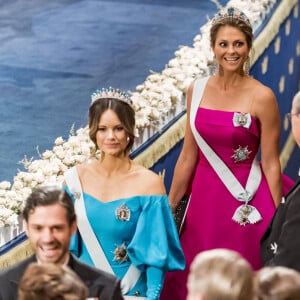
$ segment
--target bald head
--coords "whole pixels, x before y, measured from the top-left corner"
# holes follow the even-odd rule
[[[300,91],[298,91],[295,95],[293,99],[292,106],[292,113],[300,114]]]
[[[298,91],[295,95],[292,102],[291,116],[291,120],[292,132],[295,140],[299,147],[300,147],[300,91]]]

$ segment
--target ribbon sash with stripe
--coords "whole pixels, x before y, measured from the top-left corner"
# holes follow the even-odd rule
[[[87,217],[83,197],[81,186],[78,175],[76,167],[73,167],[65,172],[65,180],[69,189],[76,199],[74,204],[77,217],[77,225],[81,236],[85,244],[89,254],[93,262],[96,267],[109,273],[115,275],[111,267],[95,234]],[[121,281],[121,285],[122,293],[125,294],[129,292],[134,286],[137,282],[141,274],[139,270],[132,264],[131,264],[125,275]]]
[[[223,161],[206,142],[197,131],[195,127],[195,120],[197,111],[201,101],[204,89],[208,80],[208,76],[204,78],[197,79],[194,83],[190,114],[190,126],[197,143],[212,167],[215,171],[233,197],[239,201],[243,202],[245,203],[238,207],[233,216],[233,220],[239,223],[240,225],[253,224],[261,220],[262,218],[260,214],[256,208],[248,204],[255,194],[261,181],[262,176],[260,167],[256,159],[253,160],[250,172],[247,181],[245,190],[228,167]]]

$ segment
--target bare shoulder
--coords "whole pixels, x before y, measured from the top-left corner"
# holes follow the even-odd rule
[[[87,171],[92,170],[95,168],[95,164],[97,164],[97,160],[89,160],[89,161],[79,164],[76,166],[78,173]]]
[[[278,126],[278,123],[280,123],[279,110],[276,97],[272,89],[258,81],[254,79],[253,94],[254,94],[253,101],[253,112],[256,118],[258,118],[262,124],[268,124],[268,126]]]
[[[276,102],[276,97],[274,93],[271,88],[267,86],[255,79],[254,78],[251,82],[252,87],[253,86],[252,90],[253,90],[255,96],[255,100],[259,102],[259,104],[264,104]]]
[[[133,168],[133,172],[135,180],[134,180],[136,184],[139,184],[141,189],[144,189],[143,194],[164,194],[166,193],[164,184],[162,176],[159,175],[151,170],[148,169],[140,165],[134,163]]]
[[[272,112],[277,113],[278,109],[278,107],[276,97],[272,89],[255,79],[252,79],[249,83],[250,89],[252,92],[253,97],[252,108],[252,112],[255,116],[259,118],[259,119],[267,113],[272,115]]]
[[[88,177],[92,176],[96,176],[95,172],[96,168],[95,166],[97,163],[97,161],[95,160],[90,160],[92,161],[85,162],[81,164],[78,164],[76,167],[78,175],[78,178],[79,176],[80,180],[84,180],[84,179],[87,175]]]

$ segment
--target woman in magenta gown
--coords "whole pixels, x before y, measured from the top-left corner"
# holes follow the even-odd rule
[[[253,36],[251,25],[244,13],[235,8],[228,8],[218,13],[213,20],[210,35],[212,48],[218,67],[216,75],[195,80],[188,89],[187,98],[187,123],[183,147],[176,166],[169,196],[171,205],[174,210],[192,182],[190,200],[180,239],[186,260],[186,270],[167,273],[160,300],[186,300],[186,284],[190,265],[195,256],[201,251],[218,248],[227,248],[238,252],[249,261],[255,270],[261,268],[260,249],[260,240],[273,215],[275,208],[281,201],[282,193],[281,171],[279,157],[280,118],[275,94],[267,87],[248,75],[249,61],[249,53],[252,46]],[[258,163],[256,156],[260,150],[262,163]]]

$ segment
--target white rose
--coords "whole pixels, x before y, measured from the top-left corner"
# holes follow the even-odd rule
[[[68,166],[73,166],[75,162],[75,159],[72,157],[66,157],[63,159],[63,163]]]
[[[69,145],[72,147],[79,147],[80,145],[80,139],[79,141],[78,137],[74,136],[71,136],[68,141]]]
[[[23,182],[19,180],[15,179],[17,180],[14,180],[13,187],[13,189],[18,190],[22,189],[24,186]]]
[[[13,215],[13,211],[11,209],[4,207],[0,207],[0,214],[1,218],[6,220],[12,213]]]
[[[0,197],[5,197],[6,196],[7,190],[1,190],[0,188]]]
[[[43,154],[43,156],[42,154],[43,159],[49,159],[53,156],[53,152],[49,150],[46,150]]]
[[[0,189],[9,190],[11,187],[11,183],[8,181],[3,181],[1,182],[0,183]]]
[[[17,195],[16,191],[10,190],[12,191],[8,191],[7,193],[7,197],[11,200],[16,200],[17,199]]]
[[[55,155],[60,159],[63,160],[66,154],[65,150],[61,148],[60,148],[55,151]]]
[[[6,220],[7,225],[18,225],[19,221],[18,220],[18,215],[16,213],[12,213]]]
[[[63,138],[61,136],[57,138],[56,138],[55,142],[54,142],[56,146],[62,145],[64,142]]]
[[[31,182],[33,179],[33,174],[29,173],[25,173],[23,179],[25,180],[23,181],[27,183],[27,184]]]
[[[7,204],[6,198],[0,196],[0,207],[6,205],[6,202]]]

